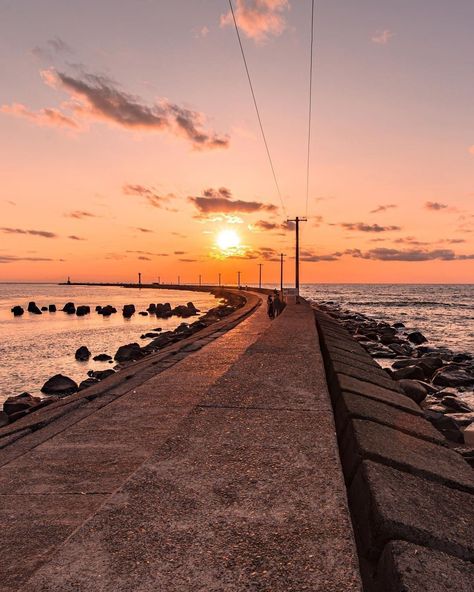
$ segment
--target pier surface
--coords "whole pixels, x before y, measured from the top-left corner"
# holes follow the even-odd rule
[[[358,563],[339,455],[333,417],[312,309],[306,304],[289,304],[282,315],[271,322],[253,294],[246,318],[233,327],[199,336],[176,355],[172,366],[157,373],[151,366],[127,389],[121,385],[35,431],[24,422],[27,434],[0,451],[1,542],[0,591],[81,591],[100,592],[197,591],[348,592],[361,590]]]

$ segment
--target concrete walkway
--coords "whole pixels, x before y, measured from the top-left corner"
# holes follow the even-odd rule
[[[336,592],[360,590],[358,568],[331,410],[312,312],[306,305],[292,305],[270,325],[263,306],[234,329],[142,385],[0,468],[3,552],[0,579],[0,590],[112,592],[147,591],[304,591]]]

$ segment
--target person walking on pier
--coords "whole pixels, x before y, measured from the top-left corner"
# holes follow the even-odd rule
[[[276,318],[281,313],[282,309],[282,303],[281,301],[278,293],[276,293],[273,299],[274,315]]]
[[[275,315],[274,307],[274,303],[271,295],[269,295],[267,299],[267,312],[270,319],[274,319]]]

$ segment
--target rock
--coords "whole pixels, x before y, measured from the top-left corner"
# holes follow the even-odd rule
[[[141,338],[144,339],[153,339],[160,336],[158,333],[151,332],[147,332],[149,333],[143,334],[142,333]]]
[[[426,397],[428,393],[427,389],[421,384],[415,380],[406,379],[402,379],[397,382],[402,389],[405,394],[418,404],[420,404]]]
[[[427,356],[422,358],[415,364],[422,369],[424,373],[426,378],[431,378],[437,369],[441,368],[444,364],[443,360],[439,357],[435,356]]]
[[[474,385],[474,375],[473,375],[463,368],[456,365],[448,365],[436,371],[432,380],[433,384],[440,386],[467,386]]]
[[[469,425],[464,431],[464,434],[463,439],[466,445],[469,446],[474,447],[474,424]]]
[[[76,310],[75,308],[75,304],[73,302],[69,302],[65,304],[62,310],[68,314],[75,314]]]
[[[48,307],[46,306],[42,306],[41,309],[41,311],[48,311]]]
[[[456,412],[471,412],[471,408],[469,406],[453,396],[448,395],[442,398],[441,402],[444,406]]]
[[[40,397],[35,397],[26,392],[16,396],[12,396],[6,399],[3,405],[3,411],[9,416],[18,412],[24,411],[28,411],[39,405],[42,401]]]
[[[50,304],[48,307],[49,312],[52,313],[57,311],[56,306],[55,304]]]
[[[139,315],[144,316],[148,316],[149,313],[145,311],[141,311],[140,310]]]
[[[184,318],[189,318],[187,317],[193,316],[197,314],[193,309],[189,309],[186,305],[179,305],[173,309],[172,313],[177,316]]]
[[[117,313],[117,309],[114,307],[110,305],[106,305],[108,306],[102,307],[101,308],[100,312],[98,313],[104,316],[110,316],[113,314]]]
[[[98,383],[99,381],[96,379],[91,377],[83,381],[79,384],[78,390],[81,391],[85,389]]]
[[[160,327],[156,328],[155,328],[151,331],[157,332],[161,332],[162,330],[162,328]]]
[[[112,360],[112,357],[110,355],[103,353],[93,357],[93,360],[96,361],[107,361]]]
[[[101,314],[102,310],[102,306],[101,305],[97,305],[95,308],[95,311],[100,314]]]
[[[152,303],[150,303],[147,309],[147,311],[151,314],[155,314],[157,306],[156,304]]]
[[[193,302],[188,302],[187,305],[188,309],[192,310],[196,313],[200,312],[195,306]]]
[[[410,332],[407,336],[408,340],[410,341],[416,345],[420,345],[423,343],[427,342],[426,338],[422,333],[418,331]]]
[[[452,361],[456,363],[459,363],[469,361],[473,359],[472,355],[465,353],[461,353],[453,356]]]
[[[136,310],[134,305],[132,304],[128,304],[123,306],[123,315],[125,318],[129,318],[134,314]]]
[[[380,342],[384,345],[390,345],[399,344],[400,342],[399,338],[390,334],[382,334],[380,337]]]
[[[404,359],[396,360],[392,365],[392,369],[395,370],[408,367],[409,366],[411,366],[415,364],[414,360],[411,358],[406,358]]]
[[[90,350],[85,346],[80,346],[75,353],[75,359],[79,361],[86,361],[90,358],[91,354]]]
[[[396,380],[406,379],[417,380],[424,380],[425,376],[423,370],[417,366],[413,365],[402,368],[393,371],[392,377]]]
[[[34,301],[31,302],[29,302],[27,309],[30,313],[39,315],[43,313],[41,311]]]
[[[172,311],[171,306],[168,302],[164,304],[157,304],[155,313],[157,317],[162,318],[167,318],[171,316],[172,316]]]
[[[458,443],[464,443],[464,439],[463,434],[456,422],[448,416],[441,414],[436,414],[442,417],[434,417],[426,416],[431,421],[435,428],[445,435],[445,437],[451,441]]]
[[[144,353],[138,343],[132,343],[120,347],[115,354],[114,359],[119,362],[124,362],[131,361],[139,359],[143,357]]]
[[[9,417],[7,413],[3,411],[0,411],[0,428],[5,426],[8,425],[9,421]]]
[[[21,306],[17,305],[10,309],[14,316],[20,316],[24,314],[24,310]]]
[[[76,310],[76,315],[79,316],[84,316],[90,313],[90,306],[82,305],[80,306],[78,306]]]
[[[406,325],[402,322],[397,322],[393,324],[393,327],[397,329],[404,328],[405,326]]]
[[[108,370],[100,370],[94,371],[92,370],[88,371],[88,376],[91,378],[96,379],[94,380],[99,381],[103,380],[109,376],[110,376],[116,373],[115,372],[112,368]]]
[[[76,382],[70,378],[60,374],[58,374],[48,379],[41,389],[41,392],[48,394],[52,394],[61,396],[65,396],[73,393],[78,390],[78,386]]]

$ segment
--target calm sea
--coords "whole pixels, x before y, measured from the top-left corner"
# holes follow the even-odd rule
[[[457,352],[474,353],[474,284],[452,285],[350,284],[319,284],[302,286],[301,294],[316,302],[332,301],[347,309],[365,314],[372,318],[389,322],[401,321],[408,327],[421,330],[432,344],[448,347]]]
[[[151,302],[169,302],[174,306],[192,301],[203,312],[216,305],[216,299],[210,293],[146,289],[139,290],[116,287],[63,286],[44,284],[0,284],[0,403],[9,396],[26,391],[37,395],[45,381],[54,374],[62,373],[79,382],[87,378],[87,370],[105,369],[113,367],[106,362],[79,362],[74,359],[76,349],[85,344],[93,354],[107,353],[113,356],[120,345],[132,342],[138,342],[144,345],[150,340],[140,338],[141,334],[161,326],[163,331],[175,329],[183,320],[176,317],[164,320],[151,316],[144,317],[136,314],[130,319],[124,319],[120,311],[124,304],[135,304],[137,311],[146,309]],[[27,313],[20,317],[14,317],[10,309],[18,304],[26,308],[29,301],[35,301],[39,307],[55,303],[59,310],[68,301],[72,301],[77,305],[91,305],[92,313],[82,318],[59,311],[55,313],[44,312],[41,316]],[[95,305],[114,305],[119,313],[104,318],[95,312]]]

